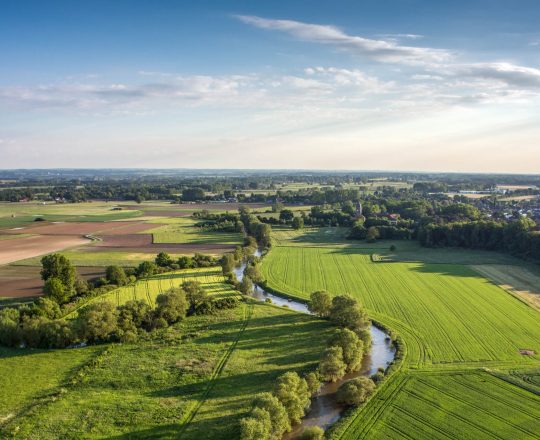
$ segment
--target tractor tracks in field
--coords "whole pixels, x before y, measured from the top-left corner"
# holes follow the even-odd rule
[[[232,343],[219,360],[210,377],[207,386],[200,397],[188,410],[182,418],[180,422],[180,428],[178,432],[178,439],[181,439],[189,426],[202,406],[206,401],[212,391],[215,387],[218,379],[224,370],[228,361],[236,348],[249,323],[253,313],[253,303],[249,303],[244,306],[243,321],[241,327]]]

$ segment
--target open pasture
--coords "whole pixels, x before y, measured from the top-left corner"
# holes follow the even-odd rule
[[[99,366],[89,370],[84,380],[77,384],[65,386],[65,391],[54,402],[34,408],[30,416],[21,415],[10,422],[5,429],[18,426],[18,437],[44,440],[89,438],[94,439],[151,439],[213,440],[239,438],[238,420],[245,415],[255,394],[271,390],[276,378],[285,371],[294,370],[301,372],[314,369],[333,329],[326,321],[267,304],[256,303],[221,312],[217,315],[192,316],[173,326],[144,336],[137,343],[115,344]],[[13,369],[26,359],[22,356],[13,358]],[[72,356],[83,352],[78,349],[61,352]],[[8,403],[14,398],[10,392],[5,397]],[[57,350],[48,352],[51,357],[57,356]],[[37,393],[42,388],[36,383]],[[0,384],[6,382],[5,374]]]
[[[263,271],[271,288],[306,299],[312,291],[324,289],[334,294],[349,294],[358,298],[367,308],[372,316],[407,336],[407,344],[409,352],[409,365],[417,367],[427,364],[437,364],[524,360],[518,349],[530,348],[540,353],[540,329],[538,312],[491,283],[467,266],[448,264],[398,263],[373,263],[368,253],[362,249],[275,247],[263,261]]]

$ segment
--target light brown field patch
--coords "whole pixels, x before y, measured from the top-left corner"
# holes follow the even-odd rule
[[[540,310],[540,277],[526,268],[520,266],[493,264],[485,265],[472,265],[473,269],[500,287],[512,293],[517,295],[525,300],[534,307]]]
[[[65,249],[89,243],[89,240],[83,237],[71,235],[40,235],[28,237],[20,238],[3,241],[0,245],[0,265],[6,264],[20,260],[38,256]]]
[[[81,236],[88,235],[111,234],[130,234],[135,232],[139,232],[159,226],[151,223],[131,222],[68,222],[48,223],[45,224],[41,223],[36,225],[32,225],[14,230],[4,230],[3,233],[21,233],[41,235],[64,235],[62,236],[75,235]]]

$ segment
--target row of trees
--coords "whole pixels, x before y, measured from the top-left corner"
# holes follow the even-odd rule
[[[532,220],[524,218],[515,221],[504,223],[492,221],[481,221],[448,223],[443,225],[429,224],[419,230],[418,238],[421,244],[428,247],[460,247],[476,249],[497,250],[505,252],[524,258],[540,261],[540,234],[534,231],[535,224]]]
[[[238,300],[232,297],[211,300],[198,282],[190,281],[177,288],[173,288],[157,296],[154,310],[146,302],[138,300],[129,301],[123,305],[116,307],[111,303],[106,301],[96,302],[83,307],[78,311],[77,318],[72,320],[63,319],[59,305],[51,299],[41,298],[31,305],[18,308],[5,308],[0,311],[0,344],[7,346],[20,346],[44,348],[64,348],[78,342],[94,343],[115,341],[132,342],[143,332],[165,327],[193,314],[210,314],[217,310],[237,307]]]

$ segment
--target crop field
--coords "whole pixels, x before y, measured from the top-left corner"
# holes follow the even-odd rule
[[[58,398],[45,405],[39,405],[32,410],[31,417],[23,414],[5,426],[6,431],[18,426],[18,437],[44,440],[55,439],[104,438],[210,440],[238,438],[238,421],[248,410],[255,393],[271,390],[277,376],[289,370],[304,371],[314,369],[333,328],[325,321],[268,304],[246,304],[234,310],[221,311],[218,315],[193,316],[167,329],[154,332],[136,343],[113,345],[101,364],[87,372],[84,380],[74,385],[66,385],[65,390]],[[24,357],[14,357],[12,368],[16,368]],[[62,352],[74,356],[80,350],[65,350]],[[14,398],[10,393],[5,398],[8,402]],[[58,351],[51,351],[49,356],[56,356]],[[293,332],[297,337],[291,338]]]
[[[540,396],[484,372],[469,371],[446,373],[420,373],[398,376],[376,396],[375,401],[358,412],[350,427],[340,438],[344,440],[369,439],[401,439],[405,438],[448,439],[539,439]]]
[[[158,244],[165,243],[207,244],[224,244],[241,245],[243,238],[241,233],[235,233],[211,231],[207,231],[194,225],[198,222],[188,218],[166,219],[169,224],[147,231],[153,235],[153,242]]]
[[[540,438],[539,406],[540,314],[525,302],[484,277],[479,268],[501,268],[499,275],[506,280],[505,274],[512,274],[517,279],[512,283],[533,289],[536,284],[536,271],[530,272],[523,268],[523,263],[498,253],[452,249],[425,249],[412,242],[359,242],[349,245],[322,230],[277,232],[277,244],[264,259],[262,270],[271,288],[306,299],[312,291],[325,289],[334,294],[349,294],[360,299],[372,317],[398,332],[403,338],[406,354],[403,366],[377,393],[372,400],[342,421],[331,434],[330,439],[427,439]],[[481,368],[500,369],[507,372],[489,374]],[[395,251],[388,251],[391,244],[397,246]]]
[[[190,281],[195,281],[199,282],[208,294],[215,298],[220,298],[228,296],[239,296],[238,292],[234,290],[232,286],[226,283],[220,267],[189,269],[155,275],[147,279],[140,280],[131,285],[120,287],[94,299],[91,301],[109,301],[118,306],[123,304],[131,300],[142,300],[154,308],[156,297],[160,294],[172,288],[180,287],[183,282]],[[74,312],[67,317],[73,318],[76,312]]]

